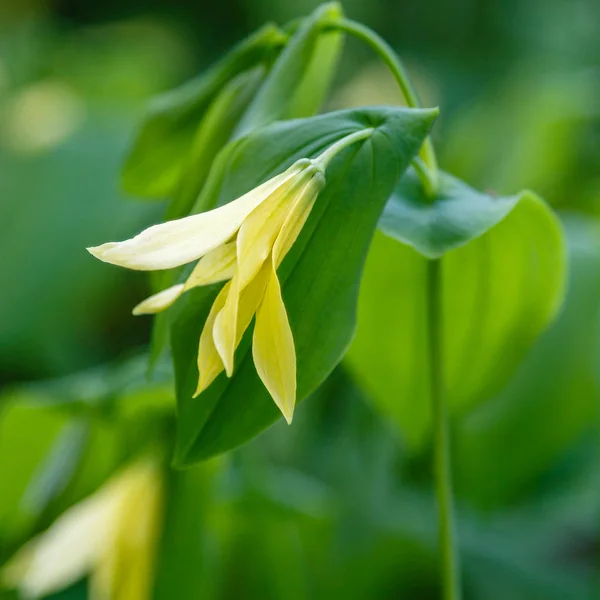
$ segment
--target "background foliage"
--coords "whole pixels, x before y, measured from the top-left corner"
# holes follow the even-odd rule
[[[271,0],[226,0],[207,9],[202,3],[47,1],[2,0],[0,20],[0,328],[0,561],[74,502],[90,493],[152,438],[173,436],[163,423],[172,406],[169,365],[160,363],[148,383],[142,351],[149,338],[150,320],[130,318],[130,308],[149,292],[146,278],[96,263],[83,247],[128,236],[162,216],[161,205],[131,201],[118,192],[119,166],[147,98],[200,72],[240,38],[267,20],[285,21],[312,10],[314,2]],[[453,424],[459,519],[467,597],[485,600],[595,598],[599,590],[600,463],[598,446],[600,249],[600,114],[597,100],[600,89],[600,5],[592,0],[409,2],[347,0],[345,12],[375,28],[405,57],[426,105],[441,105],[441,116],[434,132],[443,168],[480,189],[508,195],[523,187],[535,189],[557,208],[566,227],[570,268],[566,302],[556,323],[534,344],[505,387],[468,410],[457,411]],[[437,598],[434,516],[427,445],[411,443],[422,434],[418,420],[402,419],[404,430],[378,412],[368,389],[347,362],[337,369],[320,390],[299,407],[292,429],[279,423],[241,450],[189,470],[167,472],[169,495],[155,589],[155,597],[265,598]],[[364,48],[349,40],[328,108],[399,101],[392,80]],[[79,584],[62,596],[84,599],[86,586]],[[388,309],[402,323],[397,306]]]

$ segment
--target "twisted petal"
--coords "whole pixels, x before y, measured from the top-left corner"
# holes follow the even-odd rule
[[[229,281],[221,290],[214,301],[202,331],[199,343],[198,362],[199,380],[194,396],[195,397],[205,390],[224,369],[223,363],[213,340],[213,329],[216,318],[222,309],[224,305],[231,286]]]
[[[272,247],[294,201],[296,196],[300,195],[315,172],[310,166],[301,173],[290,179],[276,190],[246,218],[239,231],[237,238],[237,268],[225,305],[215,321],[214,336],[216,347],[221,357],[228,376],[232,375],[234,367],[234,356],[237,345],[238,318],[240,295],[255,277],[271,253]]]
[[[210,211],[153,226],[145,230],[133,238],[122,242],[110,242],[87,250],[102,261],[137,270],[156,270],[172,268],[186,264],[201,257],[228,240],[237,232],[246,217],[269,196],[289,179],[293,177],[304,167],[296,163],[285,172],[271,179],[234,201]]]
[[[298,237],[308,218],[318,195],[324,184],[324,178],[318,175],[312,179],[294,203],[289,212],[286,219],[281,228],[273,247],[273,260],[276,268],[280,265],[283,259],[289,251]]]
[[[239,342],[237,338],[240,295],[257,275],[270,255],[274,245],[291,209],[315,187],[311,182],[315,177],[319,178],[315,168],[309,163],[302,172],[282,185],[247,217],[240,229],[237,238],[237,271],[232,280],[232,285],[223,309],[217,318],[214,329],[214,338],[217,349],[222,358],[228,377],[233,374],[235,349]]]
[[[239,278],[237,274],[231,279],[229,292],[222,308],[216,317],[212,333],[214,344],[217,351],[220,356],[228,377],[232,377],[234,365],[234,355],[236,347],[237,335],[237,327],[239,303]]]
[[[307,184],[292,206],[280,230],[273,247],[271,260],[267,263],[269,267],[268,282],[264,296],[256,314],[256,321],[253,339],[253,358],[259,376],[288,423],[292,421],[296,398],[296,356],[293,338],[285,306],[283,302],[280,285],[276,273],[277,268],[299,235],[308,217],[324,181],[322,177],[317,176]]]
[[[273,264],[269,260],[270,274],[263,299],[257,311],[253,339],[253,357],[257,372],[260,378],[288,423],[292,421],[296,395],[296,358],[293,338],[281,292],[279,282]]]
[[[273,245],[286,218],[297,197],[301,197],[304,189],[314,174],[314,167],[309,167],[296,177],[289,180],[275,191],[260,205],[253,210],[244,221],[237,236],[237,257],[239,280],[239,292],[244,288],[260,269],[266,259],[270,256]]]
[[[266,262],[253,279],[240,294],[233,295],[234,287],[238,285],[237,280],[237,275],[231,280],[231,288],[226,302],[216,319],[213,330],[213,337],[215,345],[225,367],[228,377],[233,374],[235,350],[239,344],[244,333],[250,324],[264,295],[270,270],[270,263]]]
[[[168,308],[180,297],[184,290],[184,284],[177,284],[149,297],[134,307],[133,312],[132,310],[133,315],[154,314],[162,311]]]

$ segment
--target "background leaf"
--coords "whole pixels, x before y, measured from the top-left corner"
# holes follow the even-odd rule
[[[557,321],[539,340],[506,386],[487,403],[460,420],[455,429],[456,474],[458,491],[472,503],[488,510],[524,500],[536,482],[555,493],[570,483],[573,471],[589,453],[598,456],[593,447],[598,424],[600,348],[599,344],[600,320],[598,301],[600,294],[600,223],[571,214],[563,216],[569,250],[569,285],[564,307]],[[591,476],[586,472],[582,480],[590,484]],[[493,477],[487,476],[493,468]]]
[[[539,334],[553,319],[562,301],[565,274],[563,238],[559,221],[541,199],[526,192],[507,216],[488,232],[464,246],[446,253],[443,257],[444,322],[446,387],[448,404],[455,413],[471,407],[491,394],[503,384]],[[426,338],[426,257],[378,232],[375,238],[365,268],[359,304],[357,335],[348,355],[348,363],[376,406],[394,421],[408,444],[414,448],[420,447],[428,438],[430,419]]]
[[[177,191],[182,170],[202,118],[215,98],[226,84],[237,75],[271,58],[286,38],[274,25],[267,25],[239,44],[205,73],[175,89],[155,98],[151,103],[123,167],[122,176],[122,186],[127,193],[137,196],[155,198],[167,198]]]
[[[341,6],[336,3],[322,4],[308,17],[302,20],[298,30],[291,38],[275,63],[267,79],[249,108],[238,128],[238,135],[242,135],[277,120],[310,116],[319,109],[329,88],[343,40],[343,35],[338,32],[322,32],[322,22],[342,15]]]

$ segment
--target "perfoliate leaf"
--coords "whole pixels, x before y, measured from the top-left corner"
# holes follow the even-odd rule
[[[543,329],[551,322],[562,302],[565,277],[565,249],[560,223],[548,206],[530,191],[518,195],[512,210],[486,233],[464,245],[444,254],[442,258],[443,281],[444,361],[447,402],[454,413],[467,409],[489,396],[503,384]],[[430,405],[426,338],[426,279],[427,257],[379,232],[375,238],[366,264],[359,304],[357,335],[347,356],[347,362],[377,407],[394,421],[411,447],[418,448],[426,441],[430,428]],[[449,231],[433,219],[429,223],[429,233],[437,231],[442,241],[412,232],[410,238],[416,246],[437,254],[444,245],[451,247],[461,236],[439,234]],[[444,220],[440,224],[469,222],[453,217]],[[457,199],[451,200],[459,209],[466,204]],[[499,199],[500,204],[511,201]]]
[[[285,35],[272,25],[267,25],[242,42],[205,73],[179,87],[156,98],[151,104],[127,158],[122,173],[122,185],[126,192],[137,196],[162,199],[171,196],[179,186],[181,173],[203,117],[221,90],[237,75],[262,63],[270,61],[285,41]]]
[[[278,275],[282,284],[283,296],[293,334],[297,358],[298,401],[302,400],[318,386],[340,360],[351,339],[354,330],[356,301],[363,263],[379,216],[401,174],[418,151],[436,115],[436,111],[379,107],[337,112],[307,119],[276,123],[239,140],[220,169],[221,174],[208,188],[212,197],[208,205],[222,205],[238,197],[286,168],[299,158],[316,156],[332,144],[349,134],[367,128],[375,128],[372,137],[346,148],[330,164],[326,173],[326,183],[298,239],[284,261]],[[219,286],[191,290],[173,308],[171,335],[178,401],[178,435],[175,462],[181,466],[224,452],[252,438],[282,415],[257,376],[249,348],[252,326],[242,341],[235,357],[235,372],[230,380],[222,373],[210,387],[197,398],[192,398],[198,381],[197,356],[200,333]]]
[[[318,7],[310,16],[303,20],[299,28],[289,41],[275,63],[267,79],[253,101],[238,128],[238,135],[244,134],[277,120],[311,116],[319,109],[329,88],[343,41],[343,34],[335,31],[323,32],[323,23],[328,20],[341,17],[342,13],[340,5],[335,2]]]
[[[478,192],[460,180],[446,173],[439,172],[439,187],[435,198],[428,198],[415,171],[411,169],[403,178],[387,204],[379,224],[380,229],[387,235],[414,248],[420,253],[429,258],[438,258],[449,250],[463,245],[482,234],[504,218],[521,198],[523,194],[507,197],[499,197]]]

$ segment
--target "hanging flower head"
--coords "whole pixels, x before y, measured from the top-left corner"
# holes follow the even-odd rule
[[[330,159],[347,145],[369,136],[372,130],[366,129],[343,138],[316,159],[301,159],[284,172],[276,176],[239,198],[214,210],[153,226],[131,239],[121,242],[112,242],[88,249],[94,256],[106,262],[137,270],[156,270],[176,267],[199,260],[187,280],[153,295],[134,308],[134,314],[157,313],[169,307],[185,292],[195,287],[227,281],[214,301],[200,338],[198,356],[199,380],[195,396],[206,389],[223,370],[231,378],[234,368],[234,353],[251,321],[255,318],[252,348],[254,362],[259,376],[289,424],[292,419],[296,395],[296,360],[294,343],[277,275],[277,269],[299,235],[325,182],[324,172]]]

